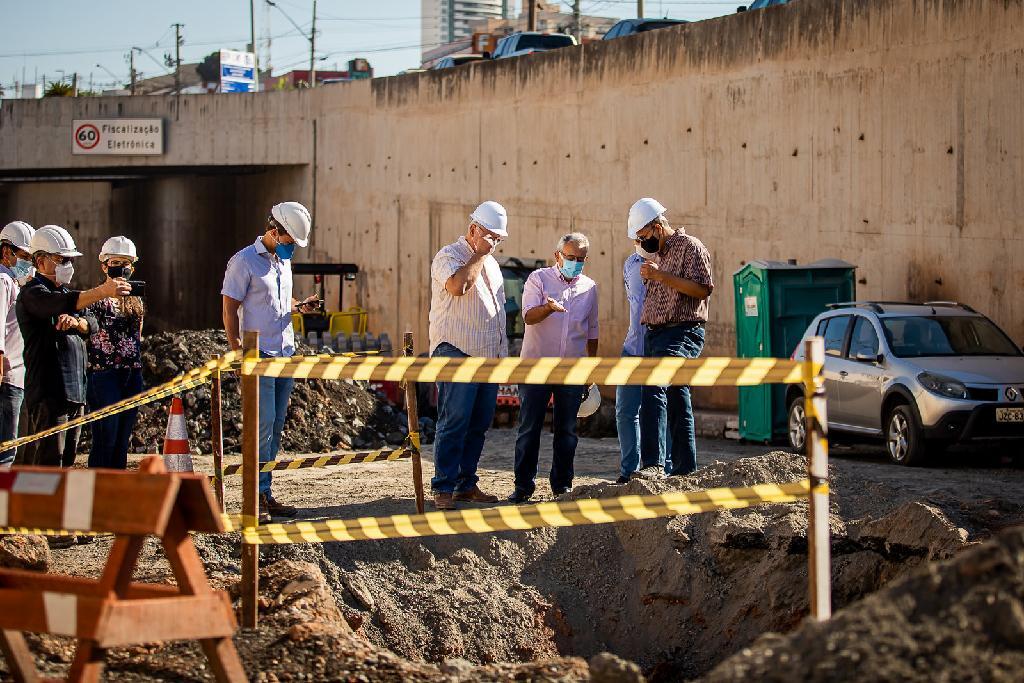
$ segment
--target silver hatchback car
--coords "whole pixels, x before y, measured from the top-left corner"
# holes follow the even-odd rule
[[[825,341],[825,379],[829,430],[848,436],[884,439],[891,459],[901,465],[920,465],[949,445],[960,442],[1024,439],[1024,353],[994,322],[965,305],[949,302],[929,302],[922,304],[882,302],[853,302],[834,305],[814,319],[803,337],[822,336]],[[792,448],[803,449],[805,436],[802,388],[793,385],[787,392],[789,439]],[[803,358],[803,343],[799,345],[793,358]]]

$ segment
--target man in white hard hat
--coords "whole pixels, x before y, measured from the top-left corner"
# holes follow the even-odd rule
[[[0,383],[0,443],[17,438],[19,418],[24,396],[25,374],[23,355],[24,344],[16,314],[15,306],[21,283],[31,275],[30,240],[35,231],[27,222],[15,221],[6,225],[0,233],[0,319],[4,325],[0,341],[0,355],[2,359]],[[17,449],[10,449],[0,453],[0,470],[13,464]]]
[[[504,357],[508,355],[503,277],[499,266],[492,254],[500,242],[507,238],[507,212],[498,202],[486,200],[472,212],[467,232],[453,243],[441,248],[431,263],[431,304],[429,316],[430,355],[445,357]],[[438,412],[434,448],[435,474],[431,483],[435,507],[440,510],[454,510],[457,501],[490,503],[497,502],[497,497],[480,491],[476,474],[487,431],[493,419],[497,398],[497,384],[438,382]]]
[[[658,214],[635,233],[644,256],[654,256],[640,266],[640,274],[648,286],[639,322],[647,327],[644,356],[697,358],[703,350],[709,302],[714,286],[711,256],[704,244],[680,227],[673,228],[664,215],[665,209],[658,204]],[[634,476],[650,479],[663,478],[665,463],[671,458],[671,475],[684,475],[696,470],[696,447],[694,421],[688,386],[643,386],[640,416],[641,468]],[[671,437],[671,456],[667,455],[669,433]]]
[[[96,288],[78,292],[68,288],[74,273],[73,259],[82,256],[68,231],[57,225],[45,225],[32,234],[29,246],[36,274],[22,289],[16,303],[17,318],[24,340],[24,357],[26,369],[25,405],[31,434],[62,424],[82,413],[86,400],[86,352],[84,338],[89,329],[87,319],[75,313],[107,297],[128,295],[132,289],[124,278],[111,279]],[[25,464],[68,468],[74,463],[80,427],[27,444],[24,454]]]
[[[283,202],[272,207],[264,232],[255,241],[232,256],[227,265],[222,288],[222,316],[230,349],[241,349],[241,330],[259,332],[259,353],[265,357],[289,357],[294,354],[295,346],[291,315],[295,312],[309,312],[319,303],[315,294],[300,302],[292,297],[291,259],[296,246],[306,248],[313,225],[309,211],[299,202]],[[276,460],[294,379],[260,376],[259,381],[259,443],[260,463]],[[260,516],[265,520],[274,517],[293,517],[297,508],[277,501],[272,494],[272,475],[260,472],[259,491]]]
[[[580,232],[572,232],[559,238],[554,256],[556,265],[532,271],[524,285],[522,303],[525,330],[521,358],[560,357],[564,358],[595,357],[598,352],[598,291],[596,281],[583,274],[590,246],[588,238]],[[553,401],[552,426],[553,434],[553,454],[549,480],[552,493],[557,496],[569,491],[573,485],[575,452],[578,441],[576,431],[577,415],[587,388],[581,385],[519,384],[520,405],[518,430],[515,448],[515,487],[508,500],[515,504],[526,503],[533,495],[538,464],[540,440],[549,401]]]

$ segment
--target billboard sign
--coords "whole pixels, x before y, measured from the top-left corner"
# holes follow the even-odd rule
[[[72,120],[71,139],[72,153],[76,155],[121,155],[134,156],[163,154],[164,127],[162,118],[121,118],[117,119]]]
[[[224,93],[233,92],[257,92],[256,65],[255,53],[221,49],[220,54],[220,92]]]

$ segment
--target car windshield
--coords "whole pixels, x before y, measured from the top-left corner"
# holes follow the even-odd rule
[[[572,40],[571,36],[565,35],[540,35],[524,34],[519,37],[515,50],[534,49],[554,49],[572,45]]]
[[[679,20],[681,21],[660,21],[644,22],[636,27],[636,32],[643,32],[675,26],[682,23],[686,23],[687,22]]]
[[[1015,345],[996,325],[986,318],[978,316],[909,316],[884,318],[882,322],[888,344],[897,357],[976,356],[1020,356],[1021,352]]]

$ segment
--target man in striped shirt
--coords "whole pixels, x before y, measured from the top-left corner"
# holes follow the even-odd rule
[[[429,320],[431,356],[454,357],[475,356],[497,358],[508,356],[503,276],[495,258],[491,255],[498,244],[507,237],[507,213],[498,202],[486,201],[470,215],[471,222],[465,235],[440,250],[434,257],[431,268],[432,293]],[[454,510],[456,501],[496,503],[498,497],[482,492],[478,486],[477,468],[487,431],[493,419],[497,397],[497,384],[438,382],[438,416],[434,447],[435,474],[431,483],[435,507],[439,510]]]
[[[640,275],[648,283],[640,322],[647,327],[644,356],[697,358],[703,350],[709,298],[714,288],[711,256],[701,241],[687,234],[683,228],[671,228],[662,211],[636,234],[642,250],[657,257],[640,266]],[[640,417],[641,435],[641,469],[635,474],[643,478],[661,478],[666,460],[666,436],[671,433],[671,475],[684,475],[696,470],[695,428],[688,386],[644,386],[642,392]]]

